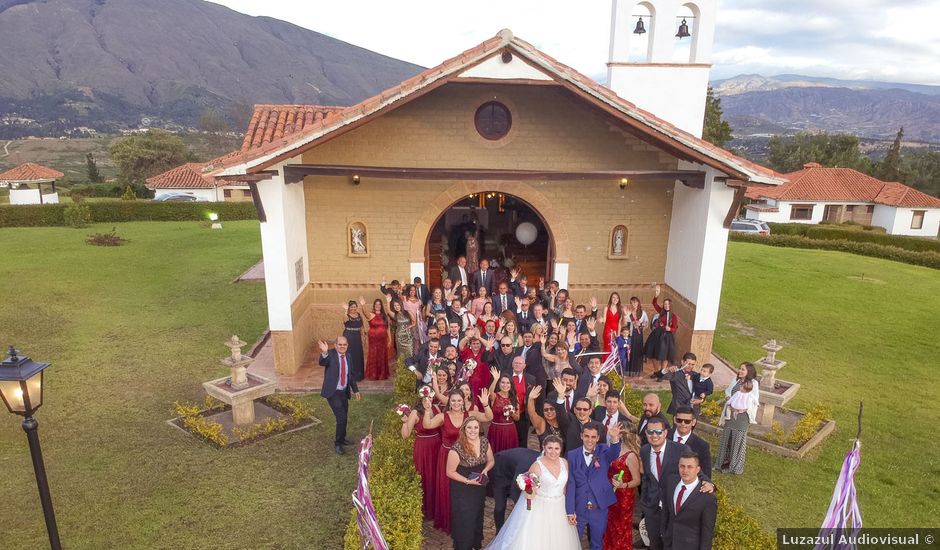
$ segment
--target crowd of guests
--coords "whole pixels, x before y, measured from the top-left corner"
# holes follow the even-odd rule
[[[429,388],[402,419],[402,438],[414,437],[414,464],[423,484],[423,514],[437,528],[451,533],[456,549],[483,548],[483,502],[488,489],[495,499],[494,518],[498,530],[504,526],[507,498],[519,499],[514,477],[527,471],[557,471],[556,458],[571,470],[567,491],[585,502],[572,501],[567,518],[580,537],[587,531],[592,549],[629,549],[644,543],[633,539],[634,526],[642,517],[650,548],[709,548],[716,511],[711,476],[712,454],[709,444],[694,433],[701,404],[714,390],[710,363],[696,370],[696,356],[688,352],[677,362],[675,344],[679,319],[656,285],[651,318],[636,296],[622,304],[619,294],[612,292],[601,312],[594,297],[588,305],[574,303],[556,281],[539,280],[533,287],[520,272],[497,273],[484,258],[472,273],[462,256],[439,288],[430,289],[418,278],[403,287],[397,280],[380,286],[386,300],[376,299],[368,309],[362,297],[345,305],[344,333],[351,380],[388,378],[389,360],[395,353],[414,376],[416,389]],[[745,363],[728,389],[721,421],[725,427],[714,462],[714,469],[742,474],[748,426],[756,421],[758,391],[754,366]],[[637,416],[627,409],[610,378],[601,372],[609,354],[617,354],[620,376],[641,376],[647,362],[653,363],[653,375],[669,381],[673,397],[664,416],[658,394],[648,393]],[[581,455],[594,457],[597,472],[568,463]],[[363,318],[368,324],[368,356],[362,353]],[[527,548],[497,538],[494,548]],[[702,494],[687,503],[691,492]],[[573,484],[586,483],[584,492]]]

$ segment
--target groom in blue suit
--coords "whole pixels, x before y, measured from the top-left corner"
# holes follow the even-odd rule
[[[610,427],[607,432],[612,444],[599,444],[601,426],[596,422],[590,422],[583,427],[581,434],[583,446],[569,451],[567,457],[570,470],[569,486],[566,492],[566,510],[569,523],[577,526],[579,540],[583,537],[585,528],[590,526],[590,550],[601,550],[604,533],[607,525],[608,507],[616,503],[616,497],[607,475],[610,464],[620,456],[620,425],[616,424]]]

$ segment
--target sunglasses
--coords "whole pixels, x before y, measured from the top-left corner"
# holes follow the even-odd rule
[[[554,413],[555,411],[555,409],[550,407],[543,409],[543,413]]]
[[[579,407],[575,407],[575,410],[578,411],[589,411],[590,409],[591,408]]]
[[[694,420],[691,418],[673,418],[676,423],[686,424],[690,424]]]
[[[501,347],[505,347],[510,348],[513,346],[510,344],[501,344]]]
[[[646,432],[649,435],[662,435],[666,431],[662,429],[647,429]]]

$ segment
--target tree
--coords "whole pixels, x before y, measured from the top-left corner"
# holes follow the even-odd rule
[[[904,178],[902,172],[901,144],[903,139],[904,131],[902,126],[898,132],[884,159],[875,166],[873,173],[874,176],[883,181],[887,181],[891,182],[896,181],[901,182]]]
[[[187,162],[190,157],[189,153],[182,139],[163,130],[153,129],[146,133],[125,138],[114,143],[111,147],[110,152],[112,159],[118,170],[118,183],[140,186],[144,184],[146,179]]]
[[[902,160],[902,172],[905,177],[905,183],[925,193],[940,197],[940,151],[915,151],[905,155]]]
[[[713,89],[710,85],[707,90],[703,130],[703,139],[720,147],[721,147],[732,138],[732,129],[729,123],[722,119],[721,99],[717,97],[713,94]]]
[[[96,162],[92,153],[90,152],[86,154],[86,168],[88,181],[92,183],[101,183],[103,180],[98,169]]]
[[[830,167],[844,167],[856,169],[864,173],[871,173],[871,160],[860,152],[858,137],[846,134],[810,133],[800,133],[792,137],[778,136],[771,137],[768,144],[768,165],[780,173],[788,173],[802,169],[804,164],[814,162]]]

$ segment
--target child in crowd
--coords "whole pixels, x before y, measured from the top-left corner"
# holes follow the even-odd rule
[[[697,380],[693,378],[693,396],[691,402],[694,412],[697,417],[700,413],[700,404],[705,400],[714,392],[714,386],[711,377],[714,370],[714,365],[707,363],[701,366],[699,378]]]

